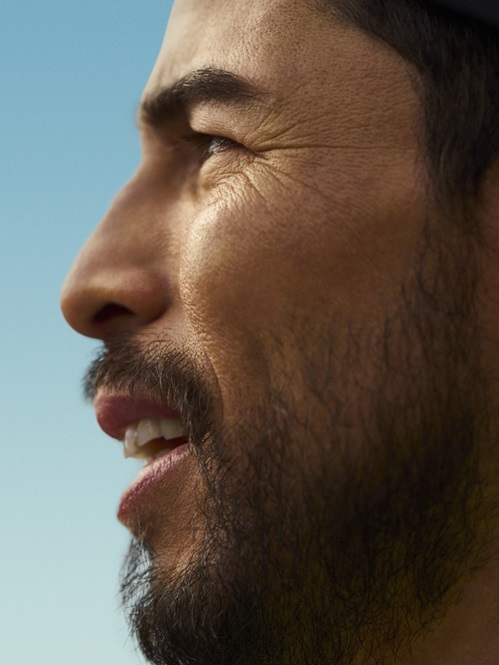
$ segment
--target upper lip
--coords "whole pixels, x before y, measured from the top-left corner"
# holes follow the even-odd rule
[[[136,422],[148,418],[157,418],[180,419],[179,413],[170,406],[158,403],[139,395],[137,397],[118,393],[98,393],[94,400],[94,409],[97,421],[102,430],[111,437],[123,441],[127,427]]]

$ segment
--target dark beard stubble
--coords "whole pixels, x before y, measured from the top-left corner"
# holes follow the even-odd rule
[[[134,539],[123,568],[121,590],[131,627],[147,660],[158,665],[351,664],[384,662],[384,657],[407,652],[414,640],[444,614],[469,576],[486,560],[488,511],[478,461],[488,435],[487,390],[479,364],[478,326],[474,308],[477,273],[470,241],[425,236],[421,262],[401,293],[400,303],[374,331],[349,323],[342,343],[338,319],[315,335],[308,329],[306,343],[295,336],[297,349],[303,349],[293,376],[275,372],[265,387],[265,398],[242,414],[235,428],[213,422],[211,397],[196,363],[160,340],[146,346],[125,338],[115,340],[90,370],[87,381],[88,395],[103,383],[132,391],[138,381],[156,399],[173,403],[187,421],[207,492],[199,507],[206,519],[203,537],[182,574],[171,574],[149,543]],[[299,382],[308,392],[305,413],[290,389]],[[282,340],[274,340],[274,358],[278,364]]]

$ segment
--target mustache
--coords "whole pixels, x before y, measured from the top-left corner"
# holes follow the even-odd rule
[[[128,333],[117,335],[103,345],[89,366],[83,378],[83,391],[85,400],[92,402],[99,390],[105,389],[111,392],[117,392],[149,399],[157,403],[167,405],[178,412],[193,443],[201,443],[213,426],[214,400],[200,365],[187,352],[179,350],[170,342],[162,337],[144,343]]]

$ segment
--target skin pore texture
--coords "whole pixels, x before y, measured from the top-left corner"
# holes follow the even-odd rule
[[[190,453],[151,501],[140,503],[125,520],[134,538],[123,574],[123,600],[142,650],[151,663],[174,665],[326,664],[493,665],[499,661],[499,579],[497,518],[498,468],[496,433],[498,354],[497,179],[492,172],[478,210],[485,232],[480,238],[432,198],[421,136],[421,110],[411,69],[393,50],[300,0],[177,0],[156,66],[145,89],[139,121],[143,161],[77,259],[63,290],[63,312],[76,331],[104,340],[104,349],[87,374],[87,395],[124,394],[174,406],[188,429]]]

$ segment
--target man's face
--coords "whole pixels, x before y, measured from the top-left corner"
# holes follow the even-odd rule
[[[396,649],[401,637],[421,627],[462,571],[449,563],[449,548],[461,562],[471,550],[471,538],[455,521],[467,511],[475,489],[473,398],[481,395],[473,346],[472,275],[463,275],[461,259],[470,255],[456,228],[432,205],[424,163],[418,98],[408,68],[395,53],[302,0],[177,0],[157,64],[145,89],[139,122],[143,161],[81,253],[65,285],[62,307],[71,325],[84,334],[105,340],[107,350],[87,380],[102,427],[119,438],[149,418],[178,428],[174,452],[166,455],[162,436],[143,450],[162,454],[146,466],[122,500],[120,518],[152,556],[146,572],[129,569],[125,596],[140,595],[133,613],[144,650],[154,662],[250,662],[300,662],[299,649],[313,646],[318,657],[353,658],[390,615],[392,630],[379,641]],[[426,570],[424,599],[416,583]]]

